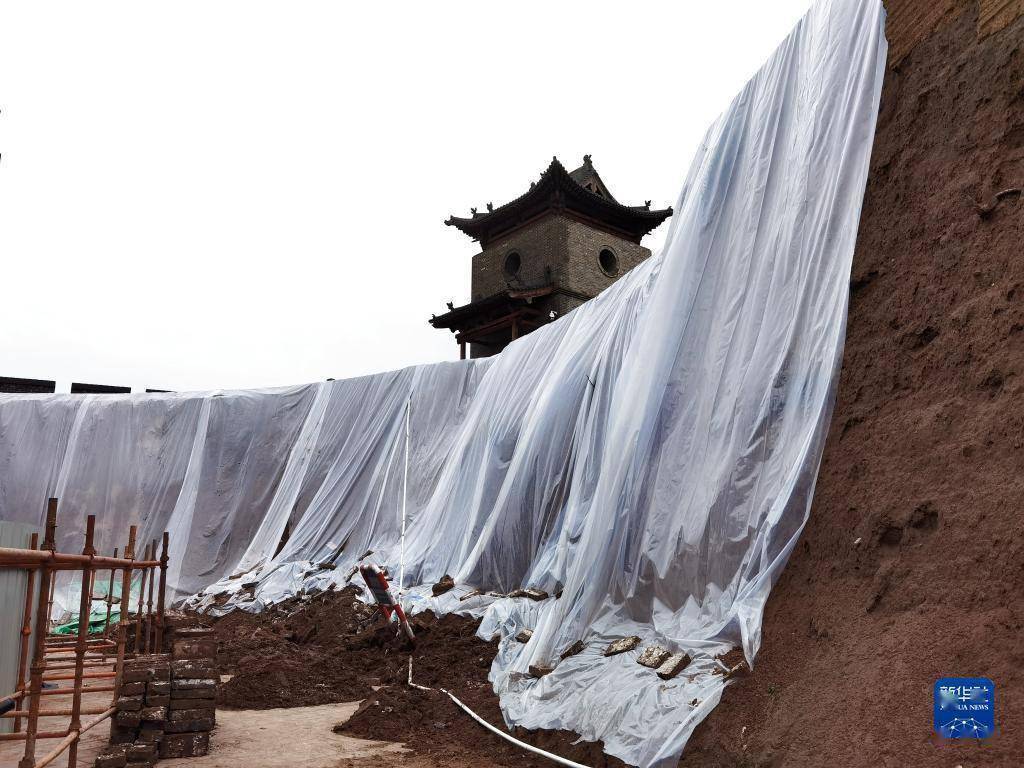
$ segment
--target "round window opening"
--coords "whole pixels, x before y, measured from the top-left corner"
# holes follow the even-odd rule
[[[602,270],[607,274],[611,276],[616,276],[619,270],[618,261],[616,256],[611,250],[606,248],[601,250],[599,254],[599,263]]]
[[[504,270],[507,276],[514,277],[519,273],[521,266],[521,256],[516,252],[512,252],[507,255],[504,265]]]

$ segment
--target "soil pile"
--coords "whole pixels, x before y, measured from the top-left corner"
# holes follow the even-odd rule
[[[390,682],[393,674],[400,666],[400,660],[390,659],[387,653],[349,648],[350,640],[373,622],[374,610],[357,600],[358,591],[353,587],[340,591],[325,592],[309,598],[294,598],[271,607],[256,615],[237,610],[213,623],[219,647],[220,674],[232,677],[218,690],[218,702],[223,706],[253,709],[314,705],[360,700],[372,692],[371,684]],[[371,674],[365,671],[370,665],[375,671]]]
[[[977,3],[960,3],[960,9],[887,74],[853,273],[848,335],[839,394],[810,521],[767,605],[763,626],[764,646],[751,676],[726,690],[722,703],[697,730],[681,763],[685,766],[977,766],[1019,766],[1024,756],[1024,642],[1024,518],[1020,511],[1024,480],[1024,200],[1013,190],[1024,186],[1024,17],[987,39],[977,40]],[[943,676],[988,676],[996,683],[996,735],[981,742],[941,740],[931,734],[932,685]]]
[[[254,709],[300,706],[364,700],[362,708],[337,731],[360,738],[404,742],[417,754],[453,764],[538,767],[551,763],[535,757],[487,732],[439,691],[427,692],[407,687],[409,653],[393,625],[386,625],[373,609],[357,601],[358,589],[350,588],[289,600],[256,615],[236,611],[220,619],[204,619],[215,628],[221,674],[231,678],[219,686],[218,703],[224,707]],[[486,720],[500,728],[505,727],[488,675],[497,642],[485,643],[475,636],[478,622],[454,616],[439,619],[430,613],[412,619],[418,642],[412,654],[415,683],[432,688],[443,686]],[[599,744],[572,744],[578,737],[568,732],[530,733],[517,728],[516,736],[547,750],[596,766],[622,766],[621,762],[604,756]]]

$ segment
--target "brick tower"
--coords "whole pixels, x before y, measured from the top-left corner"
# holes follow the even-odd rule
[[[447,312],[428,321],[436,328],[447,328],[454,334],[464,359],[468,343],[471,358],[486,357],[501,351],[508,343],[571,310],[599,293],[630,269],[651,255],[639,242],[673,213],[671,208],[651,210],[649,200],[642,206],[626,206],[615,200],[587,156],[580,167],[569,173],[556,157],[525,194],[497,208],[489,204],[485,213],[472,209],[470,218],[450,217],[446,222],[480,243],[481,251],[472,260],[471,303],[456,308],[450,304]]]

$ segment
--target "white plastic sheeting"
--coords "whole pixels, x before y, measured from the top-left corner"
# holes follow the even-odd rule
[[[883,11],[879,0],[820,0],[706,135],[684,184],[665,248],[593,301],[514,343],[496,358],[417,367],[368,377],[277,390],[121,396],[0,396],[0,518],[39,522],[48,494],[61,497],[61,541],[78,547],[86,513],[99,515],[101,549],[112,550],[129,520],[141,523],[144,541],[171,531],[172,585],[179,597],[205,590],[192,604],[209,606],[217,592],[234,591],[233,604],[252,609],[307,588],[339,583],[365,550],[398,573],[403,491],[407,488],[406,584],[428,585],[450,572],[461,589],[433,600],[422,586],[407,596],[415,609],[461,610],[484,616],[481,635],[503,637],[491,674],[508,721],[532,728],[565,728],[605,742],[606,751],[638,766],[666,765],[677,758],[694,726],[716,705],[725,683],[714,655],[740,644],[751,663],[759,647],[762,607],[806,520],[829,419],[843,343],[850,270],[884,69]],[[685,674],[665,684],[628,654],[604,658],[603,642],[631,634],[691,653],[695,660]],[[562,594],[538,604],[524,599],[456,598],[472,587],[505,592],[523,585]],[[539,680],[526,674],[530,664],[550,664],[578,638],[589,645]],[[536,630],[526,646],[511,639],[522,626]],[[253,594],[238,588],[257,581]]]

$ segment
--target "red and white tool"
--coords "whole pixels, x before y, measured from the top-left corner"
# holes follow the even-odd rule
[[[386,620],[391,621],[392,613],[396,616],[400,626],[411,644],[415,645],[415,636],[402,606],[393,596],[385,574],[379,567],[373,564],[359,565],[359,570],[374,599]]]

